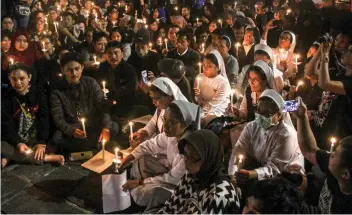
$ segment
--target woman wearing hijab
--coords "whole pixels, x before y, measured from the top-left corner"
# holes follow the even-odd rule
[[[181,179],[185,172],[184,160],[179,153],[177,146],[178,141],[192,132],[199,129],[199,118],[200,110],[199,106],[188,102],[179,100],[171,103],[166,110],[163,119],[164,132],[142,143],[133,150],[126,158],[122,160],[122,168],[133,162],[132,167],[130,171],[131,175],[134,180],[129,180],[123,186],[123,190],[130,190],[131,196],[138,205],[143,206],[147,206],[147,210],[158,205],[163,204],[171,195],[173,190]]]
[[[214,52],[206,55],[203,61],[203,69],[204,73],[200,73],[196,78],[194,85],[196,89],[194,89],[197,102],[203,110],[202,119],[203,120],[202,124],[207,124],[208,120],[214,117],[223,116],[230,101],[229,97],[231,92],[231,87],[226,75],[226,71],[224,63],[222,58],[220,54],[216,49]]]
[[[186,97],[182,93],[178,86],[170,79],[165,77],[161,77],[154,80],[151,85],[149,89],[149,95],[152,99],[153,103],[157,109],[154,115],[145,127],[139,130],[133,134],[133,139],[131,143],[132,148],[127,150],[131,150],[142,142],[158,134],[163,133],[164,129],[163,120],[165,110],[169,105],[172,101],[178,100],[187,101]]]
[[[228,172],[230,176],[236,174],[236,179],[239,184],[245,183],[250,179],[256,179],[260,180],[276,176],[282,172],[288,165],[298,165],[304,170],[304,160],[298,144],[297,134],[293,126],[285,122],[283,115],[284,101],[282,97],[274,90],[270,89],[265,89],[260,96],[257,111],[254,121],[250,122],[246,125],[232,151]],[[237,164],[239,154],[242,154],[245,158],[244,169],[239,168]]]
[[[222,146],[218,137],[213,132],[206,130],[199,130],[182,139],[178,145],[178,151],[184,156],[185,167],[187,171],[176,188],[172,196],[158,212],[160,214],[214,214],[239,213],[240,207],[239,197],[229,178],[222,167],[222,163],[224,156]]]

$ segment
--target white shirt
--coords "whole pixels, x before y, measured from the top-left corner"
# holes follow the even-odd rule
[[[260,167],[255,170],[258,175],[259,180],[273,177],[281,173],[288,165],[297,164],[304,169],[304,158],[300,150],[298,143],[297,134],[294,128],[282,121],[279,125],[273,126],[267,130],[263,130],[254,120],[246,125],[239,139],[233,148],[229,165],[229,170],[228,168],[229,175],[233,175],[236,170],[236,166],[235,159],[237,154],[242,154],[254,158]]]
[[[228,79],[220,75],[213,78],[208,78],[202,73],[196,77],[194,86],[200,89],[200,95],[196,97],[197,100],[203,111],[203,116],[210,115],[214,115],[218,117],[223,116],[230,102],[231,87]],[[199,87],[198,86],[198,78],[200,78]]]
[[[185,55],[188,50],[188,46],[187,48],[183,53],[179,53],[178,50],[177,48],[176,50],[177,54],[180,56],[181,56]]]
[[[163,110],[162,108],[158,117],[158,113],[157,115],[158,110],[156,110],[152,118],[146,125],[142,130],[148,131],[147,132],[149,136],[150,137],[154,136],[154,134],[162,133],[163,123],[163,117],[165,112],[164,108]]]
[[[136,160],[142,157],[142,156],[149,155],[153,156],[158,154],[162,154],[167,156],[169,172],[162,175],[157,176],[144,179],[144,183],[161,182],[168,183],[176,185],[180,181],[182,177],[186,172],[184,160],[179,153],[178,148],[178,143],[176,137],[167,137],[164,132],[142,143],[134,149],[131,153],[135,158]]]

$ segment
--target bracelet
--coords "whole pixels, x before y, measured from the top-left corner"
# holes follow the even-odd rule
[[[323,56],[321,59],[321,61],[326,62],[324,63],[329,62],[329,58],[327,56]]]

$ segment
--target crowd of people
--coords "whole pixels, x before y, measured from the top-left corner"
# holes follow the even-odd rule
[[[144,213],[352,213],[352,143],[352,18],[351,3],[339,0],[118,0],[3,0],[2,4],[1,33],[1,164],[3,169],[13,161],[39,165],[49,161],[63,165],[70,153],[100,149],[103,144],[113,141],[124,129],[129,121],[149,114],[153,117],[146,125],[129,136],[130,147],[125,150],[120,169],[129,172],[129,180],[122,186]]]

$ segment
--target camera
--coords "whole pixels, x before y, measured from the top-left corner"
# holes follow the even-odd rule
[[[320,43],[327,42],[332,43],[333,39],[331,35],[328,34],[330,33],[326,33],[318,39],[319,44]]]

